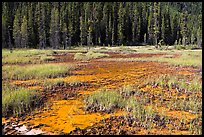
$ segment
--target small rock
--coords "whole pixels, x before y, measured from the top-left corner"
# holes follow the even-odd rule
[[[16,127],[15,130],[17,130],[21,132],[23,132],[27,131],[27,129],[25,125],[21,126],[20,128]]]
[[[45,133],[44,132],[40,130],[37,130],[33,129],[28,132],[24,134],[26,135],[37,135]]]
[[[17,125],[13,123],[11,125],[12,127],[16,127]]]

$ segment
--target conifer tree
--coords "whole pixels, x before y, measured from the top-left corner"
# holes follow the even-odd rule
[[[63,23],[62,33],[63,43],[63,49],[66,49],[68,45],[68,32],[66,23]]]
[[[18,9],[15,15],[14,21],[13,32],[13,37],[15,42],[15,46],[16,48],[20,48],[21,47],[22,49],[21,40],[21,21],[20,12]]]
[[[21,27],[21,45],[23,48],[27,48],[28,46],[28,35],[27,22],[26,16],[23,16]]]
[[[40,3],[40,7],[39,11],[40,9],[39,20],[39,26],[38,24],[39,28],[39,31],[38,29],[39,33],[39,43],[40,49],[45,49],[46,45],[47,45],[46,42],[46,33],[45,29],[46,31],[45,24],[45,15],[46,17],[45,12],[45,7],[44,3]]]
[[[157,47],[158,47],[157,43],[158,45],[159,30],[159,18],[158,20],[159,16],[159,3],[158,2],[154,2],[154,37],[155,41],[154,39],[155,45]]]
[[[34,4],[32,3],[29,4],[28,15],[28,46],[32,48],[34,48],[35,35],[34,32]]]
[[[2,2],[2,46],[8,48],[13,45],[19,48],[23,47],[36,48],[38,47],[45,48],[49,46],[53,48],[69,47],[80,44],[83,45],[117,45],[135,45],[144,43],[149,44],[158,44],[163,39],[164,44],[171,45],[175,43],[184,45],[193,44],[198,44],[199,47],[202,47],[202,3],[180,2],[175,3],[169,2],[123,2],[99,2],[95,3],[91,2],[86,2],[82,3],[78,2],[48,2],[44,3],[36,2]],[[24,15],[26,19],[23,21]],[[22,24],[28,24],[25,26]]]
[[[55,6],[52,10],[51,15],[51,19],[50,34],[50,42],[51,46],[55,49],[58,49],[60,45],[60,41],[59,43],[60,38],[59,35],[60,27],[58,23],[60,22],[58,22],[59,18],[59,12],[57,7]]]
[[[124,14],[123,3],[119,3],[118,19],[118,43],[119,45],[123,44],[124,40]]]
[[[182,24],[181,22],[182,26],[182,30],[181,33],[182,31],[183,40],[184,41],[182,41],[184,46],[186,46],[187,42],[187,15],[188,17],[187,12],[187,8],[185,3],[184,1],[183,6],[182,11],[183,9],[182,14]]]

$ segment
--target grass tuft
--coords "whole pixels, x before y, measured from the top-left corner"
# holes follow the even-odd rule
[[[2,91],[2,114],[3,116],[7,116],[12,114],[16,116],[18,116],[28,111],[32,110],[32,108],[37,106],[40,105],[41,101],[42,101],[40,95],[34,90],[30,90],[20,87],[18,88],[14,87],[16,88],[9,86],[3,86]]]
[[[2,77],[3,79],[20,80],[36,79],[49,78],[58,77],[63,76],[70,73],[70,70],[72,70],[76,68],[74,65],[66,66],[62,65],[48,64],[43,64],[39,65],[31,65],[25,66],[23,67],[14,65],[10,66],[3,66],[2,69],[3,74]]]
[[[123,102],[123,100],[121,96],[117,92],[108,90],[106,89],[102,89],[86,97],[84,103],[85,101],[85,109],[87,110],[91,109],[91,111],[100,111],[104,112],[105,111],[110,112],[114,110],[116,108],[120,107],[122,102]]]
[[[88,60],[100,58],[106,57],[110,56],[108,54],[93,52],[94,51],[90,51],[84,54],[82,53],[77,53],[74,55],[74,59],[77,60],[87,61]]]
[[[5,64],[17,64],[21,63],[28,64],[34,64],[41,63],[45,61],[47,61],[51,59],[52,59],[53,61],[54,57],[52,57],[53,53],[52,50],[45,50],[29,49],[16,49],[12,51],[14,52],[10,53],[11,52],[7,49],[2,49],[2,63]]]

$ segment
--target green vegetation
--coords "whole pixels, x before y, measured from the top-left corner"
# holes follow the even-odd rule
[[[91,108],[91,111],[105,111],[109,112],[114,111],[115,108],[121,107],[123,103],[123,99],[122,98],[117,92],[108,90],[106,89],[102,89],[86,97],[84,101],[85,103],[85,109],[90,111]]]
[[[134,98],[135,90],[132,86],[128,85],[127,85],[115,90],[101,89],[90,95],[86,97],[84,101],[85,103],[85,109],[89,111],[103,111],[112,112],[119,108],[122,109],[124,109],[128,111],[133,112],[137,110],[141,109],[143,110],[139,113],[142,113],[144,109],[140,107],[145,104],[144,103],[145,101],[141,99],[140,101],[137,101],[135,97]]]
[[[202,76],[198,75],[194,76],[191,80],[184,77],[183,77],[176,75],[168,75],[164,74],[166,75],[161,75],[158,77],[152,78],[151,80],[151,78],[145,81],[148,83],[151,81],[155,84],[157,84],[163,87],[182,89],[186,91],[184,92],[194,92],[192,93],[201,92],[202,90]]]
[[[14,65],[10,66],[3,66],[2,69],[2,78],[5,79],[14,79],[19,80],[36,79],[59,77],[69,74],[70,74],[70,70],[72,70],[76,68],[76,66],[72,65],[66,66],[62,65],[50,64],[41,64],[39,65],[28,65],[23,67]]]
[[[22,114],[26,112],[31,110],[34,107],[38,106],[41,102],[42,101],[40,95],[34,90],[29,90],[21,87],[17,88],[18,87],[12,87],[7,85],[2,87],[2,115],[5,116],[12,114],[17,116]]]
[[[164,56],[159,57],[154,59],[152,59],[152,61],[165,62],[167,62],[173,65],[186,66],[191,66],[200,67],[201,69],[202,65],[202,51],[183,51],[181,54],[181,56],[177,58],[167,58]]]
[[[154,86],[156,85],[164,88],[164,89],[168,88],[169,89],[174,89],[182,95],[182,94],[186,95],[184,94],[192,95],[188,97],[184,96],[183,98],[179,98],[178,95],[170,96],[171,99],[169,101],[165,102],[162,101],[161,103],[165,104],[169,109],[178,110],[188,111],[194,113],[198,113],[202,111],[202,98],[197,94],[201,94],[202,88],[202,76],[197,75],[190,79],[176,75],[160,75],[162,76],[147,79],[145,83],[150,84]]]
[[[192,94],[183,98],[178,97],[182,95],[187,93],[185,91],[177,91],[181,93],[177,93],[173,96],[167,96],[171,91],[162,90],[162,93],[147,93],[143,94],[144,92],[139,90],[139,89],[129,85],[126,85],[121,88],[115,90],[111,90],[103,89],[92,94],[87,96],[84,101],[85,103],[85,107],[86,111],[96,112],[97,111],[108,112],[112,112],[118,109],[126,110],[132,117],[137,119],[137,122],[140,122],[140,126],[144,127],[145,129],[149,130],[155,127],[155,126],[161,128],[166,127],[166,124],[170,124],[175,125],[176,123],[179,125],[173,129],[180,129],[184,128],[189,131],[193,134],[201,134],[202,130],[201,129],[201,125],[197,125],[202,123],[202,121],[199,117],[201,116],[202,110],[202,97],[197,96],[197,90],[202,90],[199,88],[195,88],[194,91],[187,91]],[[181,120],[177,123],[176,121],[179,119],[172,118],[174,117],[166,116],[162,111],[160,115],[158,112],[154,111],[157,110],[157,106],[154,101],[156,99],[158,103],[161,98],[162,107],[166,106],[171,111],[177,110],[189,112],[199,116],[195,119],[190,121],[190,127],[186,126],[187,122],[185,118]],[[154,79],[147,79],[148,83],[145,84],[150,84],[159,86],[170,89],[173,88],[185,88],[186,91],[189,87],[181,87],[184,86],[180,83],[181,77],[177,77],[168,75],[163,75],[159,77]],[[189,83],[193,81],[201,84],[200,78],[196,77],[190,80]],[[148,99],[152,100],[147,104],[146,101]],[[167,129],[171,132],[171,127]],[[154,100],[153,99],[152,96],[154,96]],[[154,105],[154,109],[153,108]]]
[[[42,83],[43,86],[48,87],[61,86],[65,86],[69,83],[66,83],[64,80],[60,79],[56,79],[58,80],[50,80],[52,81],[48,80],[50,81],[47,80]]]
[[[128,85],[127,86],[123,86],[123,87],[119,89],[119,93],[123,96],[130,96],[134,94],[134,88],[132,86]]]
[[[197,124],[201,122],[202,125],[202,116],[197,118],[196,118],[190,121],[190,125],[189,130],[192,134],[197,135],[202,135],[202,126],[201,126]]]
[[[180,45],[176,45],[173,47],[177,50],[194,50],[199,48],[195,45],[190,45],[186,46]]]
[[[85,61],[98,58],[108,57],[110,55],[102,53],[98,53],[91,51],[90,51],[85,54],[81,53],[77,53],[74,55],[74,59],[77,60],[81,60]]]
[[[16,49],[12,51],[14,52],[10,53],[11,52],[7,49],[2,49],[2,63],[5,64],[11,64],[24,63],[29,64],[33,63],[31,64],[41,63],[45,61],[50,59],[54,59],[54,57],[52,57],[53,53],[52,50],[43,50],[29,49],[31,50],[25,49]]]
[[[66,82],[65,80],[61,79],[55,79],[57,80],[53,79],[55,80],[47,80],[42,82],[41,84],[46,87],[62,86],[69,86],[67,85],[72,86],[76,86],[80,84],[82,82],[78,80],[74,80],[70,82]]]
[[[116,2],[111,3],[107,2],[96,3],[88,2],[81,3],[77,2],[59,2],[61,3],[53,2],[49,3],[37,2],[25,3],[27,2],[17,3],[2,2],[2,48],[36,48],[43,49],[47,48],[60,49],[66,49],[75,46],[84,46],[101,45],[110,46],[133,45],[153,45],[158,48],[161,45],[181,45],[188,46],[193,44],[200,48],[202,47],[202,2],[181,2],[177,3],[167,2]]]
[[[119,46],[121,47],[117,48],[116,52],[129,53],[134,53],[138,51],[130,47],[124,46]]]
[[[173,97],[170,101],[166,102],[166,104],[169,108],[171,110],[179,110],[186,111],[191,113],[196,114],[202,111],[202,98],[195,97],[191,97],[187,99],[182,99],[184,98],[180,99],[177,98],[173,99]]]
[[[102,60],[113,61],[131,61],[129,62],[138,61],[151,61],[162,62],[166,62],[172,65],[181,66],[192,66],[201,68],[202,66],[202,50],[196,51],[182,50],[184,51],[170,51],[172,52],[167,51],[159,52],[162,53],[166,53],[166,55],[162,55],[158,57],[159,56],[154,57],[138,58],[110,58],[104,59]],[[173,57],[177,54],[182,54],[178,57]],[[149,54],[152,54],[156,52],[153,52]]]

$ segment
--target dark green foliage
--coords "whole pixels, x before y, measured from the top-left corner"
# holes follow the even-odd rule
[[[192,44],[202,48],[202,2],[122,2],[46,2],[2,2],[2,46],[6,48],[10,48],[14,47],[19,48],[27,47],[32,48],[62,48],[66,49],[68,47],[82,45],[113,45],[133,45],[144,44],[157,45],[161,39],[164,45],[170,45],[177,44],[188,45]]]

